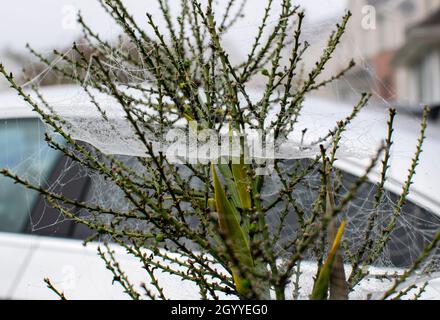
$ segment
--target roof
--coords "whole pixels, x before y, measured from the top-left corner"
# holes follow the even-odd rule
[[[367,166],[371,157],[375,152],[378,146],[386,136],[387,128],[388,113],[386,109],[368,105],[358,116],[347,129],[344,136],[336,165],[348,172],[359,176]],[[440,171],[437,166],[440,160],[440,127],[433,124],[427,127],[426,140],[409,198],[413,202],[435,213],[440,216]],[[389,172],[389,180],[386,186],[389,191],[399,194],[406,177],[415,151],[420,128],[420,119],[403,114],[397,116],[394,129],[394,143],[391,155],[391,168]],[[334,128],[337,122],[351,113],[352,106],[343,103],[333,102],[315,98],[306,99],[305,105],[292,140],[299,137],[303,128],[308,128],[308,139],[312,141],[317,138],[327,134],[329,130]],[[51,105],[61,108],[66,105],[71,114],[83,107],[90,107],[90,101],[81,88],[70,86],[59,86],[51,88],[42,89],[43,94]],[[0,94],[0,119],[38,117],[35,112],[12,91]],[[104,147],[103,152],[114,153],[111,145],[99,145],[104,136],[100,136],[100,131],[93,127],[88,133],[93,141],[86,141],[98,147]],[[380,178],[380,167],[370,177],[370,181],[377,182]],[[252,96],[258,96],[257,92]],[[109,107],[112,102],[108,102]]]

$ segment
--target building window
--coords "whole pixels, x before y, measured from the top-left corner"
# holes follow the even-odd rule
[[[413,75],[415,78],[417,93],[416,98],[418,99],[418,103],[425,104],[436,105],[440,104],[440,50],[436,50],[429,53],[420,60],[415,66],[413,70]]]

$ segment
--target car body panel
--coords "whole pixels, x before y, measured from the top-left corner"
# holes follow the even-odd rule
[[[71,241],[63,239],[54,239],[45,237],[21,236],[25,238],[33,238],[37,244],[33,249],[32,259],[28,263],[24,271],[21,275],[20,279],[13,292],[8,298],[17,299],[53,299],[57,298],[55,294],[49,290],[44,282],[44,278],[49,278],[54,285],[61,290],[71,299],[123,299],[128,297],[123,294],[123,289],[112,285],[112,276],[110,272],[105,269],[104,263],[98,256],[96,251],[93,246],[83,247],[80,241]],[[16,242],[22,240],[15,238]]]
[[[129,297],[118,283],[113,283],[113,277],[110,271],[106,269],[104,262],[97,254],[98,242],[91,243],[83,247],[81,241],[32,236],[4,234],[0,233],[0,242],[8,245],[12,250],[18,246],[22,248],[27,248],[26,252],[32,252],[32,257],[26,264],[19,279],[6,291],[0,290],[0,299],[58,299],[57,295],[47,288],[43,278],[49,278],[54,286],[65,294],[68,299],[94,300],[113,299],[128,299]],[[200,299],[197,284],[157,271],[155,273],[168,299]],[[144,282],[149,289],[154,290],[147,274],[140,263],[134,258],[128,255],[122,247],[115,245],[110,246],[117,260],[138,292],[144,292],[139,286]],[[360,283],[350,295],[351,299],[360,300],[367,299],[371,293],[373,298],[379,298],[391,283],[373,278],[375,274],[402,272],[396,269],[370,268],[371,277]],[[300,299],[307,299],[313,284],[312,280],[316,273],[316,264],[309,262],[301,262],[302,275],[300,281],[301,290]],[[422,296],[423,299],[431,300],[440,299],[440,277],[433,276]],[[287,287],[285,296],[290,297],[293,288]],[[220,294],[221,299],[233,299],[233,297]],[[0,246],[0,253],[2,257],[7,252]],[[0,272],[10,272],[2,266]],[[5,257],[10,258],[16,253],[9,251],[11,255]],[[346,265],[346,273],[350,273],[350,268]],[[426,280],[419,280],[419,285],[423,284]],[[416,291],[405,298],[410,299]]]
[[[14,295],[14,291],[21,280],[21,278],[28,264],[32,258],[32,255],[36,248],[37,244],[35,238],[7,233],[0,233],[0,276],[1,274],[0,283],[0,298],[9,298]]]
[[[129,299],[122,287],[117,283],[113,283],[113,274],[105,268],[105,262],[98,256],[97,249],[100,243],[94,242],[83,246],[81,241],[46,237],[0,233],[0,243],[4,243],[4,246],[0,246],[0,256],[13,263],[4,263],[0,264],[1,275],[13,275],[12,280],[5,284],[4,278],[10,277],[0,277],[2,283],[0,293],[0,299],[56,299],[57,297],[44,283],[44,278],[49,278],[55,287],[64,292],[69,299],[99,300],[104,299]],[[156,271],[156,275],[164,289],[166,296],[173,299],[199,299],[197,285],[188,281],[182,281],[178,277]],[[113,244],[111,248],[115,253],[115,257],[138,291],[142,292],[140,285],[144,283],[151,288],[149,277],[139,261],[126,253],[122,247]],[[22,270],[12,273],[10,267],[18,264],[14,257],[17,246],[24,252],[31,255],[27,260],[23,254],[20,265],[26,262]]]

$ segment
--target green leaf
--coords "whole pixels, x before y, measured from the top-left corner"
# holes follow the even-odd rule
[[[252,205],[250,191],[250,182],[247,173],[247,169],[244,163],[243,159],[241,159],[240,164],[231,164],[232,171],[234,178],[239,199],[240,199],[241,208],[245,210],[250,210]]]
[[[313,300],[325,300],[327,297],[330,279],[334,261],[338,248],[339,250],[340,243],[345,227],[346,221],[344,220],[341,224],[339,228],[328,256],[326,261],[323,266],[316,281],[310,298]]]
[[[241,208],[241,203],[234,177],[230,167],[229,164],[218,164],[217,166],[221,174],[224,179],[232,201],[232,203],[236,208]]]
[[[228,189],[234,205],[238,208],[247,210],[251,209],[251,205],[250,184],[248,177],[246,173],[246,165],[242,163],[238,164],[231,164],[231,166],[224,164],[218,164],[218,168],[224,179]]]
[[[253,259],[251,254],[247,235],[245,233],[240,224],[240,218],[238,212],[230,202],[226,195],[226,193],[218,177],[215,166],[212,164],[212,170],[214,185],[215,199],[220,229],[230,249],[231,249],[238,264],[247,267],[248,270],[252,271],[254,267]],[[236,287],[237,291],[240,295],[246,296],[249,289],[249,280],[242,277],[239,272],[240,268],[233,262],[231,262],[231,269]]]
[[[331,273],[329,283],[329,300],[347,300],[349,292],[348,284],[346,279],[344,262],[342,254],[340,250],[337,250],[334,259]],[[330,180],[330,174],[327,183],[326,210],[326,214],[330,215],[334,212],[335,208],[334,192],[332,184]],[[333,241],[337,233],[337,229],[336,220],[333,218],[329,225],[327,232],[327,237],[329,242]]]
[[[261,74],[267,77],[271,76],[270,75],[268,70],[267,69],[263,69],[261,72]]]

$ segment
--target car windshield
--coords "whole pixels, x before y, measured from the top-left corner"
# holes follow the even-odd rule
[[[45,126],[37,119],[9,119],[5,120],[0,120],[0,168],[5,168],[34,184],[40,185],[44,185],[49,177],[51,170],[60,154],[48,146],[44,139]],[[1,176],[0,179],[0,231],[7,232],[22,232],[29,219],[30,215],[38,197],[38,193],[34,191],[29,190],[23,186],[15,184],[11,179]]]

